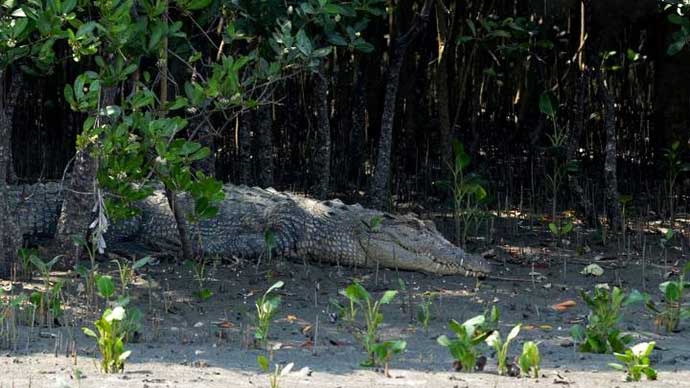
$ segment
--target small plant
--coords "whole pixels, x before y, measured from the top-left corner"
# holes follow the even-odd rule
[[[588,316],[588,324],[584,328],[579,325],[573,326],[571,333],[574,339],[579,345],[579,350],[583,352],[599,353],[622,352],[631,340],[631,335],[622,335],[618,325],[622,316],[622,308],[628,305],[644,300],[644,296],[635,290],[627,297],[621,289],[615,286],[611,292],[606,287],[596,287],[593,296],[585,292],[581,292],[582,299],[591,310]]]
[[[194,292],[194,296],[195,296],[202,301],[205,301],[209,299],[213,296],[213,292],[205,287],[206,278],[207,274],[206,262],[203,258],[195,262],[191,260],[185,261],[185,266],[191,270],[194,274],[194,278],[197,283],[198,287],[197,291]]]
[[[553,132],[547,135],[549,142],[549,146],[547,150],[550,155],[551,163],[551,170],[545,174],[545,179],[547,183],[547,187],[552,197],[552,219],[556,221],[556,217],[558,206],[558,195],[562,185],[569,173],[577,172],[578,166],[576,162],[568,159],[565,150],[568,137],[567,127],[558,124],[558,102],[553,94],[546,90],[540,97],[539,102],[539,108],[542,113],[550,119],[553,128]]]
[[[29,258],[30,261],[33,265],[41,274],[44,284],[44,289],[50,289],[50,274],[53,268],[62,257],[63,256],[56,256],[51,261],[45,262],[36,255],[30,255]]]
[[[98,264],[96,261],[96,255],[98,251],[98,242],[92,239],[88,242],[83,236],[77,235],[72,235],[71,238],[75,246],[84,249],[88,254],[90,262],[90,266],[88,269],[84,266],[78,263],[75,263],[75,270],[85,281],[85,289],[88,303],[90,304],[95,301],[96,293],[96,279],[98,272]]]
[[[108,275],[96,275],[96,287],[97,291],[100,296],[108,301],[114,295],[115,291],[115,284],[112,277]]]
[[[45,262],[36,255],[29,255],[29,259],[32,265],[40,272],[43,283],[42,291],[36,291],[32,293],[29,300],[40,317],[46,321],[51,322],[47,314],[54,313],[53,318],[58,318],[62,312],[61,301],[62,303],[62,293],[61,295],[62,286],[61,282],[52,283],[50,277],[52,269],[63,256],[55,256],[52,260]]]
[[[667,162],[666,175],[666,193],[668,196],[668,211],[671,228],[673,228],[675,217],[675,194],[676,184],[681,174],[690,171],[690,164],[683,162],[680,147],[681,143],[678,141],[674,141],[669,148],[664,150],[664,156]]]
[[[125,362],[132,352],[124,350],[124,340],[125,334],[122,329],[121,323],[126,317],[126,312],[123,307],[119,306],[112,309],[106,309],[101,317],[95,324],[98,334],[89,328],[83,327],[82,331],[88,336],[95,339],[101,356],[101,370],[105,373],[116,373],[124,371]]]
[[[493,331],[485,340],[486,343],[495,350],[498,363],[498,371],[499,375],[504,375],[508,373],[507,357],[510,343],[516,338],[519,333],[521,326],[518,324],[510,331],[504,343],[498,330]]]
[[[5,298],[5,293],[4,289],[0,288],[0,310],[0,340],[2,340],[0,346],[5,345],[15,349],[18,341],[19,333],[18,329],[19,313],[22,305],[26,303],[28,299],[25,294],[21,294],[14,296],[10,295]]]
[[[455,334],[456,338],[451,340],[445,335],[440,336],[436,341],[442,346],[447,347],[451,355],[456,361],[461,369],[466,372],[474,372],[479,354],[477,347],[492,333],[481,330],[481,326],[485,324],[486,319],[484,315],[478,315],[468,320],[461,324],[454,320],[450,320],[449,327]]]
[[[257,363],[261,369],[264,373],[269,373],[269,382],[271,388],[279,388],[279,378],[287,375],[291,371],[294,366],[294,363],[290,363],[282,367],[276,364],[273,371],[271,372],[269,359],[263,355],[259,355],[257,358]]]
[[[453,215],[455,227],[455,237],[456,243],[464,247],[470,228],[478,226],[481,220],[482,214],[480,210],[480,205],[487,197],[487,192],[482,184],[479,176],[468,172],[468,168],[471,162],[471,156],[466,152],[463,144],[458,141],[453,141],[452,147],[453,147],[454,158],[452,163],[448,163],[451,177],[451,181],[444,181],[435,183],[446,187],[452,192],[453,206]]]
[[[425,332],[425,335],[428,335],[428,328],[431,318],[431,306],[433,305],[433,301],[438,297],[438,292],[428,292],[428,291],[422,294],[423,301],[419,305],[417,316],[417,320],[422,326]]]
[[[62,299],[63,301],[62,290],[64,285],[64,281],[56,281],[52,286],[49,291],[48,304],[48,309],[53,319],[60,318],[63,314]]]
[[[559,220],[558,223],[552,222],[548,225],[550,231],[558,242],[567,235],[572,232],[574,226],[571,220],[567,220],[564,222],[563,220]]]
[[[499,309],[496,305],[492,305],[491,309],[484,312],[485,320],[479,328],[482,332],[490,332],[498,329],[498,326],[501,314]]]
[[[530,376],[533,378],[537,378],[539,377],[541,361],[538,345],[532,341],[528,341],[523,344],[523,349],[521,355],[519,356],[518,363],[521,371],[524,376]]]
[[[647,301],[647,307],[656,313],[655,322],[658,327],[664,327],[666,331],[671,332],[677,330],[682,320],[690,319],[690,307],[684,306],[683,302],[685,290],[690,287],[690,282],[686,281],[686,277],[690,271],[690,261],[681,270],[677,280],[663,282],[659,286],[660,291],[664,294],[664,303],[661,307],[657,307],[652,300]]]
[[[398,293],[396,290],[391,290],[385,291],[383,295],[379,300],[375,301],[369,292],[359,283],[355,282],[347,287],[344,292],[345,296],[350,300],[352,306],[355,304],[362,308],[365,322],[365,331],[361,338],[364,348],[368,355],[368,360],[362,363],[362,366],[374,366],[376,361],[375,346],[378,341],[378,330],[384,319],[384,315],[381,311],[381,306],[391,303]]]
[[[266,251],[267,263],[271,264],[273,257],[273,252],[277,245],[277,240],[275,235],[273,231],[269,229],[264,232],[264,240]]]
[[[284,286],[284,282],[278,281],[269,288],[256,302],[256,312],[257,325],[254,337],[256,340],[265,345],[268,341],[271,322],[280,304],[281,300],[280,295],[275,294],[274,291]]]
[[[120,281],[121,291],[121,295],[127,295],[127,289],[129,284],[131,284],[134,279],[135,274],[137,270],[143,267],[149,263],[151,257],[147,256],[143,258],[129,263],[125,260],[113,260],[118,267],[118,272]]]
[[[18,256],[20,260],[22,275],[26,277],[27,279],[31,279],[32,273],[32,262],[38,258],[38,252],[36,249],[28,248],[20,248],[18,251]]]
[[[377,343],[373,345],[373,350],[377,363],[384,366],[384,374],[386,377],[390,377],[389,368],[389,364],[393,357],[393,356],[401,353],[405,351],[407,345],[406,341],[400,340],[396,340],[394,341],[388,341]]]
[[[645,375],[648,380],[657,380],[657,371],[650,366],[650,356],[655,346],[655,342],[653,341],[648,343],[640,343],[630,348],[625,349],[624,353],[614,353],[614,356],[623,364],[617,363],[611,363],[609,364],[612,368],[626,372],[626,381],[640,381],[642,376]]]

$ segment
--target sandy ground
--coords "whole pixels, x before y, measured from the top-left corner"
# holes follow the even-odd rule
[[[656,331],[651,315],[641,306],[627,308],[621,328],[634,333],[635,342],[654,340],[658,345],[653,358],[660,375],[657,382],[625,383],[622,374],[607,367],[613,356],[577,353],[568,333],[573,324],[584,320],[587,312],[578,297],[579,289],[590,289],[599,282],[641,289],[643,276],[648,290],[658,298],[657,284],[662,281],[663,268],[646,263],[644,273],[639,259],[600,260],[606,272],[599,278],[587,277],[579,273],[586,264],[611,255],[594,249],[583,255],[544,244],[536,247],[515,249],[503,244],[493,259],[499,269],[498,276],[520,280],[477,280],[463,277],[436,277],[424,274],[339,268],[278,261],[258,271],[248,263],[210,265],[206,286],[215,293],[210,300],[201,303],[192,295],[195,285],[190,270],[182,265],[164,261],[146,269],[133,287],[134,303],[143,310],[146,320],[140,340],[127,346],[133,351],[124,374],[108,376],[98,373],[93,345],[78,328],[92,323],[97,313],[80,311],[73,307],[81,304],[76,281],[68,285],[68,310],[64,326],[57,328],[22,328],[16,350],[4,350],[0,355],[0,387],[269,387],[268,376],[260,372],[256,362],[257,355],[266,353],[251,345],[251,320],[248,315],[253,309],[255,298],[276,280],[283,280],[282,303],[271,332],[275,363],[295,363],[294,371],[280,380],[280,387],[370,387],[393,386],[433,387],[513,387],[536,386],[601,387],[668,386],[690,387],[690,322],[685,322],[680,332],[669,335]],[[502,312],[500,328],[504,336],[515,323],[523,323],[523,329],[511,348],[510,357],[516,356],[525,340],[539,341],[543,362],[543,376],[537,380],[497,376],[492,351],[484,350],[489,359],[485,371],[471,374],[454,372],[448,351],[435,342],[440,334],[451,334],[446,323],[452,318],[461,321],[482,313],[494,303]],[[408,342],[407,351],[392,362],[392,378],[386,378],[380,371],[361,368],[358,364],[365,358],[361,347],[338,319],[333,323],[330,299],[355,278],[377,295],[388,289],[399,289],[401,278],[407,287],[391,305],[385,306],[385,322],[381,332],[384,339],[403,338]],[[414,319],[423,291],[438,291],[441,295],[432,308],[433,319],[427,335]],[[577,300],[577,306],[564,312],[556,312],[549,306],[568,299]],[[77,342],[77,359],[70,352],[71,337]],[[561,257],[567,257],[568,264],[564,275]],[[315,348],[311,339],[316,330]]]

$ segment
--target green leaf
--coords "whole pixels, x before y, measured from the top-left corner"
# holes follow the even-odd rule
[[[667,55],[672,56],[676,55],[677,54],[681,51],[682,51],[685,46],[687,42],[686,38],[682,36],[682,38],[676,40],[669,45],[667,51]]]
[[[548,228],[549,226],[549,229],[553,235],[557,236],[559,235],[559,231],[558,226],[554,223],[549,223]]]
[[[622,365],[617,363],[609,363],[610,364],[608,364],[611,368],[622,371],[626,368]]]
[[[586,338],[586,332],[584,328],[580,325],[575,325],[571,328],[570,333],[573,338],[575,342],[580,343],[584,342]]]
[[[89,328],[83,327],[82,330],[84,334],[90,337],[94,338],[98,338],[97,334],[91,329]]]
[[[199,10],[207,7],[211,4],[212,0],[191,0],[185,7],[189,10]]]
[[[265,292],[265,295],[267,295],[271,293],[271,292],[284,286],[284,282],[283,281],[279,281],[275,283]]]
[[[647,367],[642,369],[642,373],[644,373],[646,377],[650,380],[656,380],[658,376],[657,375],[657,371],[654,369],[650,367]]]
[[[566,223],[562,228],[562,234],[564,234],[565,235],[570,233],[573,229],[574,225],[571,223]]]
[[[371,299],[369,294],[364,287],[359,284],[360,283],[355,282],[345,288],[344,293],[347,298],[352,301],[359,303],[364,302]]]
[[[338,46],[347,46],[347,42],[343,36],[336,32],[332,32],[334,33],[327,33],[326,36],[327,41],[332,44]]]
[[[633,289],[629,294],[625,300],[622,305],[626,306],[638,303],[644,303],[651,299],[650,298],[648,294],[640,292],[639,290],[635,289]]]
[[[381,304],[389,304],[396,296],[398,292],[399,291],[393,290],[387,290],[381,298],[380,301]]]
[[[447,347],[449,347],[451,343],[450,339],[445,335],[442,335],[437,338],[437,343],[442,346]]]
[[[118,361],[124,361],[131,355],[131,351],[127,350],[129,351],[125,351],[118,356]]]
[[[151,261],[151,257],[149,256],[147,256],[143,258],[138,260],[132,265],[132,269],[135,270],[136,270],[146,265]]]
[[[270,368],[269,362],[267,358],[265,356],[261,355],[260,355],[258,356],[257,357],[257,363],[261,369],[265,372],[269,372]]]
[[[518,325],[514,326],[511,330],[506,338],[506,343],[508,343],[515,339],[519,333],[521,328],[521,326],[519,323]]]
[[[109,299],[113,294],[115,290],[115,285],[112,277],[108,275],[99,276],[96,282],[98,292],[103,298]]]
[[[662,283],[659,287],[664,294],[664,296],[667,301],[674,302],[679,300],[682,293],[679,283],[675,281],[669,281]]]
[[[690,21],[685,17],[681,16],[676,13],[672,13],[668,15],[668,19],[670,23],[683,26],[690,26]]]
[[[305,56],[309,56],[312,54],[313,48],[311,41],[307,36],[304,30],[300,29],[296,36],[296,45],[298,50]]]
[[[556,116],[556,110],[554,101],[552,96],[550,92],[546,91],[540,95],[539,106],[541,113],[542,113],[552,118]]]

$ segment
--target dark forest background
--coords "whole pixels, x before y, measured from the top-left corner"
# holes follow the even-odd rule
[[[420,20],[422,1],[393,1],[386,15],[370,23],[362,35],[375,47],[369,54],[336,48],[324,63],[325,92],[317,75],[301,71],[275,84],[271,91],[271,103],[226,120],[213,117],[213,127],[206,127],[198,139],[213,150],[213,157],[207,166],[222,181],[306,192],[319,196],[337,196],[366,203],[381,139],[382,123],[391,118],[384,114],[393,41],[417,25],[420,29],[405,51],[394,109],[389,185],[392,200],[383,205],[408,202],[446,204],[449,199],[447,190],[433,183],[448,178],[447,160],[451,160],[453,138],[462,142],[472,159],[471,170],[481,176],[488,195],[485,205],[491,207],[521,206],[544,211],[551,209],[550,194],[544,177],[550,173],[554,159],[548,135],[553,132],[553,122],[540,109],[540,96],[546,92],[558,103],[556,121],[566,135],[562,159],[578,163],[561,185],[559,210],[574,208],[586,219],[608,212],[607,195],[611,177],[606,176],[607,149],[614,154],[615,189],[647,210],[667,211],[663,190],[668,168],[663,151],[679,140],[681,156],[690,138],[690,50],[668,55],[668,47],[678,26],[668,21],[668,11],[656,0],[577,1],[573,0],[447,1],[431,2],[430,13]],[[68,109],[62,90],[80,71],[80,63],[64,61],[48,78],[25,75],[14,114],[11,182],[32,182],[61,179],[75,151],[75,140],[85,117]],[[320,168],[325,150],[328,156],[328,169]],[[319,121],[321,108],[327,109],[327,122]],[[271,11],[257,6],[258,14]]]

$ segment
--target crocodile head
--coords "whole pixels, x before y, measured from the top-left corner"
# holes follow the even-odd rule
[[[481,257],[467,253],[444,238],[431,221],[421,221],[415,217],[405,216],[393,216],[384,214],[379,225],[373,227],[368,224],[366,232],[361,236],[361,244],[369,260],[375,260],[385,267],[447,275],[460,275],[481,277],[491,273],[491,264]]]

